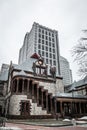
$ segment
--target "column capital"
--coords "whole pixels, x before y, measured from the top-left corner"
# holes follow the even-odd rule
[[[48,96],[48,91],[46,91],[46,96]]]
[[[50,94],[50,99],[52,99],[52,94]]]
[[[20,78],[17,77],[16,80],[18,81]]]
[[[57,102],[56,98],[54,101],[55,102]]]
[[[30,79],[26,79],[29,81],[30,81]]]
[[[35,83],[33,79],[32,81],[32,85],[36,84]]]
[[[40,90],[43,92],[44,92],[44,89]]]

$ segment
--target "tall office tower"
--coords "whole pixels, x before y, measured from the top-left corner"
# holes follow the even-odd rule
[[[59,55],[59,49],[58,36],[58,32],[55,30],[50,29],[44,26],[40,25],[39,24],[34,22],[34,23],[30,32],[28,33],[26,33],[24,40],[24,42],[22,48],[20,49],[19,56],[19,64],[23,63],[25,61],[35,53],[41,55],[43,57],[44,61],[48,66],[48,67],[52,66],[56,67],[57,76],[58,75],[60,75],[60,70]]]
[[[66,58],[65,58],[61,56],[60,57],[60,68],[61,76],[63,77],[63,81],[64,85],[68,85],[72,83],[72,72],[70,68],[69,63]]]

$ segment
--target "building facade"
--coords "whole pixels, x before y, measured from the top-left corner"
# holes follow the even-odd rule
[[[1,76],[0,77],[0,88],[3,88],[1,89],[0,90],[0,110],[1,110],[0,114],[8,117],[9,118],[19,118],[23,119],[39,118],[53,118],[57,115],[64,118],[64,117],[68,116],[72,117],[73,116],[77,117],[79,116],[86,115],[87,113],[87,93],[79,95],[78,93],[78,87],[74,92],[73,89],[67,93],[64,93],[64,89],[62,77],[56,75],[56,71],[55,67],[51,67],[49,72],[51,72],[48,75],[47,66],[44,62],[43,59],[35,54],[25,62],[20,65],[18,65],[11,63],[9,67],[9,70],[3,72]],[[79,91],[83,90],[87,92],[87,90],[85,86],[83,87],[80,86]],[[75,96],[74,94],[75,92]]]
[[[55,67],[51,67],[49,72],[51,72],[48,75],[47,71],[47,64],[44,63],[43,59],[36,54],[32,55],[32,58],[30,58],[25,62],[20,65],[12,64],[11,62],[9,69],[8,71],[7,69],[8,74],[6,76],[6,71],[5,70],[5,75],[1,77],[0,78],[1,84],[3,81],[6,82],[6,86],[5,83],[2,85],[3,89],[6,89],[5,98],[5,106],[1,105],[2,111],[2,115],[3,113],[5,114],[9,117],[18,117],[23,118],[21,117],[34,118],[32,117],[39,118],[44,118],[53,117],[54,114],[55,116],[56,108],[56,98],[57,92],[62,93],[60,92],[64,92],[64,88],[62,80],[62,77],[58,77],[60,76],[56,75],[56,71]],[[2,104],[4,104],[4,99],[3,102]],[[0,97],[4,97],[3,95]],[[6,80],[5,78],[6,77]]]
[[[23,46],[21,48],[19,52],[19,64],[23,63],[25,61],[34,53],[36,53],[42,56],[44,60],[44,62],[48,65],[49,69],[51,65],[52,66],[56,67],[56,70],[57,74],[62,76],[63,77],[63,81],[64,85],[67,85],[72,83],[72,73],[69,66],[69,63],[64,57],[60,56],[59,51],[59,47],[58,32],[55,30],[50,29],[37,23],[34,23],[30,32],[28,33],[26,33],[24,40]]]
[[[63,78],[63,82],[65,86],[71,84],[72,84],[73,80],[72,82],[72,72],[70,68],[69,63],[66,58],[65,58],[61,56],[60,57],[60,69],[61,75]]]
[[[58,33],[56,30],[53,30],[39,24],[34,22],[34,23],[30,32],[28,33],[26,33],[24,40],[23,46],[21,48],[19,54],[19,64],[23,63],[25,61],[34,53],[36,53],[42,56],[44,60],[44,62],[48,65],[49,69],[51,65],[52,66],[56,67],[57,74],[60,75],[60,69],[59,54],[59,48]]]

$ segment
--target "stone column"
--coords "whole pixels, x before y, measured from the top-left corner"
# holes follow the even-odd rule
[[[34,100],[34,81],[32,84],[32,100]]]
[[[37,84],[37,105],[39,105],[39,84]]]
[[[75,101],[75,112],[77,115],[77,103]]]
[[[87,113],[87,111],[86,108],[87,110],[86,106],[87,102],[83,102],[85,103],[85,113]]]
[[[46,109],[48,113],[48,91],[46,91]]]
[[[18,93],[19,81],[19,79],[17,79],[17,84],[16,93]]]
[[[62,101],[60,101],[60,111],[62,115]]]
[[[27,94],[29,97],[29,84],[30,80],[28,78],[27,85]]]
[[[26,102],[24,102],[24,113],[26,116],[26,112],[25,114],[26,110]]]
[[[85,102],[83,102],[84,112],[85,115]]]
[[[57,102],[55,98],[55,115],[57,112]]]
[[[14,80],[12,80],[11,83],[11,93],[13,93],[15,88],[13,87],[15,87],[14,82]]]
[[[43,107],[43,92],[44,90],[43,89],[41,90],[42,94],[42,104],[41,102],[42,105],[42,109]]]
[[[86,94],[87,96],[87,88],[85,88]],[[86,85],[86,87],[87,87],[87,86]]]
[[[50,99],[51,107],[51,114],[52,112],[52,95],[50,95]]]
[[[79,102],[79,103],[80,115],[81,113],[81,102]]]
[[[10,85],[10,91],[13,92],[13,80],[11,80]],[[5,91],[8,92],[8,90]]]
[[[22,79],[22,94],[24,94],[24,79]]]

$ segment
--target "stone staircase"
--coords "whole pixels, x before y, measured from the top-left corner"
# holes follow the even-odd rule
[[[52,93],[49,93],[47,89],[44,89],[44,86],[40,86],[39,83],[40,82],[36,82],[30,81],[29,88],[29,93],[27,94],[27,98],[30,99],[31,107],[32,108],[31,111],[31,115],[53,115],[55,112],[55,99],[53,97]]]

